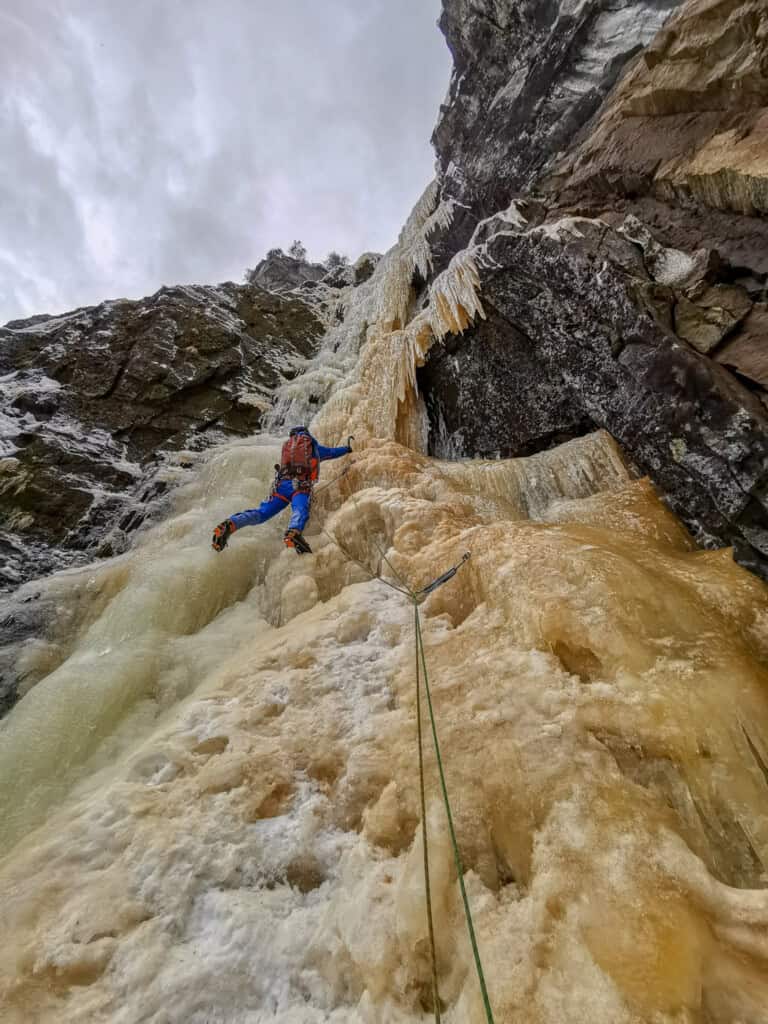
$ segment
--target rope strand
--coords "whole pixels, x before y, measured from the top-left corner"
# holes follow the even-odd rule
[[[435,1021],[440,1024],[441,1018],[437,971],[437,962],[433,920],[429,865],[427,816],[426,811],[425,778],[423,758],[423,745],[419,651],[417,642],[415,652],[417,726],[422,827],[424,872],[427,916],[431,958],[433,1004]],[[414,627],[418,631],[418,606],[414,601]]]
[[[355,557],[336,537],[332,535],[323,527],[320,532],[329,539],[333,544],[337,546],[348,559],[359,567],[369,576],[370,580],[377,580],[387,586],[391,589],[409,598],[413,596],[410,591],[405,590],[395,585],[388,580],[383,578],[380,574],[374,572],[360,560]]]
[[[402,589],[371,570],[349,552],[338,540],[323,529],[323,533],[352,561],[362,568],[373,579],[377,579],[393,590],[408,597],[414,604],[414,628],[415,632],[417,724],[424,865],[427,916],[432,966],[432,985],[435,1021],[440,1024],[441,1016],[439,997],[429,867],[422,722],[421,717],[421,680],[422,674],[443,800],[466,921],[483,1003],[487,1024],[495,1024],[464,880],[464,870],[455,830],[444,771],[428,677],[419,608],[420,601],[435,588],[450,580],[470,556],[466,554],[459,564],[416,594],[394,568],[382,552],[385,562],[406,589]],[[363,527],[370,542],[369,531]]]
[[[494,1021],[486,984],[464,881],[464,871],[455,831],[440,750],[426,664],[418,604],[414,597],[417,646],[417,656],[420,656],[421,666],[424,677],[424,685],[442,793],[448,822],[449,830],[471,945],[488,1024],[494,1024]]]

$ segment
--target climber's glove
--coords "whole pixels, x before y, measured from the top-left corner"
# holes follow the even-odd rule
[[[226,547],[231,534],[234,533],[236,528],[231,519],[227,519],[215,527],[212,538],[212,546],[215,551],[220,552]]]

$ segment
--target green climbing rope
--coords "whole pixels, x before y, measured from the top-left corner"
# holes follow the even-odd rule
[[[469,935],[488,1024],[494,1024],[494,1020],[472,918],[464,881],[464,871],[455,831],[442,760],[429,684],[420,620],[418,600],[414,597],[417,656],[420,660],[424,681],[424,686],[441,788],[449,829],[453,852]]]
[[[337,483],[348,474],[352,467],[351,465],[345,467],[342,471],[332,478],[319,485],[316,485],[313,489],[313,495],[321,492]]]
[[[435,1021],[440,1024],[441,1016],[437,972],[437,961],[432,908],[429,863],[427,817],[426,810],[425,777],[423,757],[423,743],[419,648],[417,643],[415,652],[416,696],[418,749],[423,848],[423,856],[427,918],[431,957],[432,989]],[[419,615],[418,604],[414,601],[414,619],[415,635],[418,635],[418,623]]]
[[[453,578],[461,567],[470,557],[468,552],[458,564],[421,590],[415,592],[394,568],[385,553],[381,552],[383,559],[403,587],[398,586],[371,570],[347,550],[337,539],[323,530],[326,536],[341,549],[344,554],[363,569],[371,578],[378,580],[397,592],[410,598],[414,606],[414,629],[415,633],[417,725],[425,887],[427,916],[431,958],[432,986],[435,1021],[440,1024],[441,1016],[437,976],[437,964],[431,896],[428,844],[421,708],[421,681],[422,675],[442,794],[467,926],[485,1012],[487,1024],[495,1024],[464,880],[464,870],[455,830],[445,776],[429,682],[421,626],[419,606],[428,594]]]

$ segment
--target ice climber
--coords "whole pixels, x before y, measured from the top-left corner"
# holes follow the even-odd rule
[[[211,545],[218,553],[226,547],[231,534],[244,527],[264,523],[290,505],[293,510],[284,538],[286,546],[294,548],[299,555],[312,552],[302,533],[309,519],[313,486],[319,476],[319,462],[339,458],[351,452],[351,436],[347,445],[338,447],[326,447],[320,444],[303,425],[290,430],[289,438],[282,447],[281,462],[275,466],[276,474],[272,491],[266,500],[258,508],[237,513],[226,519],[215,528]]]

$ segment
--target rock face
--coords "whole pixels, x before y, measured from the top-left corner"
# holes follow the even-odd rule
[[[76,550],[110,553],[146,515],[148,505],[167,485],[153,476],[160,452],[195,447],[229,435],[247,435],[258,429],[274,388],[312,353],[323,328],[313,311],[298,298],[278,295],[255,285],[225,286],[164,288],[150,298],[136,302],[116,301],[57,317],[39,317],[7,324],[0,332],[0,387],[4,398],[0,424],[0,509],[5,557],[0,572],[0,584],[11,585],[67,564]]]
[[[306,284],[316,284],[326,276],[327,270],[324,266],[297,259],[277,251],[269,254],[248,274],[250,283],[270,291],[285,294]]]
[[[430,450],[439,455],[527,455],[600,426],[612,432],[639,471],[650,475],[666,500],[703,545],[733,545],[741,563],[768,577],[768,393],[766,389],[768,242],[765,195],[768,184],[768,8],[751,0],[693,0],[683,3],[469,3],[446,0],[441,24],[456,61],[451,88],[435,134],[443,201],[452,206],[453,218],[435,234],[436,274],[467,245],[478,267],[486,319],[433,347],[418,379],[430,414]]]
[[[734,543],[739,560],[762,572],[768,545],[763,489],[768,448],[765,406],[719,365],[677,339],[642,308],[643,294],[657,287],[643,270],[636,247],[617,233],[589,220],[493,235],[486,246],[487,267],[481,274],[488,319],[435,355],[421,377],[435,424],[432,447],[442,455],[463,455],[469,452],[506,457],[532,453],[603,426],[611,433],[643,472],[650,475],[703,544]],[[483,413],[468,417],[470,407]]]
[[[748,215],[768,213],[768,10],[761,0],[694,0],[681,6],[636,62],[609,100],[584,142],[562,161],[556,171],[560,186],[578,192],[588,185],[601,189],[649,193],[675,204],[696,204]]]
[[[628,61],[650,40],[681,0],[588,0],[578,4],[563,0],[445,0],[440,25],[454,58],[454,69],[447,100],[433,137],[445,192],[470,208],[479,218],[505,207],[515,192],[532,186],[549,160],[567,147],[610,92]]]

